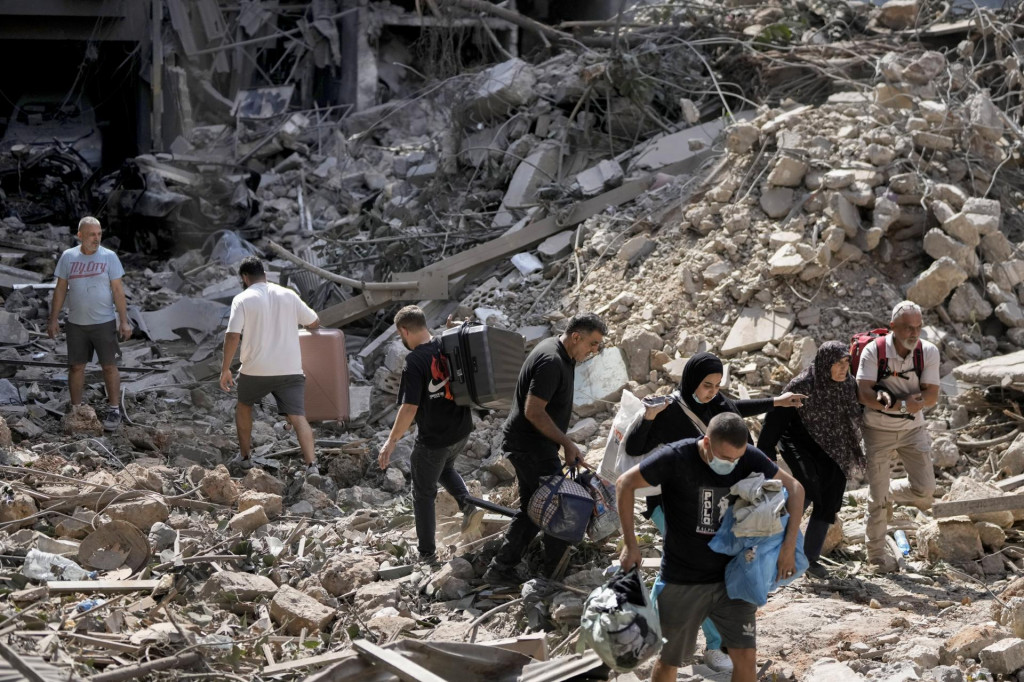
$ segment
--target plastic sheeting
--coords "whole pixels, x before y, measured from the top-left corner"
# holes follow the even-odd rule
[[[780,581],[776,580],[778,573],[777,564],[789,516],[783,512],[777,520],[779,531],[767,536],[737,536],[735,529],[737,522],[734,512],[738,504],[734,503],[726,512],[721,526],[709,544],[711,550],[734,557],[726,566],[725,581],[727,593],[732,599],[739,599],[761,606],[767,603],[768,595],[777,588],[789,584],[801,576],[807,569],[809,564],[804,554],[802,533],[798,533],[795,558],[796,570],[792,577]],[[779,494],[781,501],[771,500],[772,505],[778,504],[779,510],[784,506],[788,494],[783,488]],[[764,478],[760,473],[743,480],[750,481],[757,477]],[[745,486],[746,490],[759,486]]]
[[[598,654],[605,664],[617,671],[624,672],[631,670],[658,652],[663,642],[659,620],[652,601],[636,567],[630,571],[617,574],[604,585],[591,592],[584,605],[584,611],[581,617],[581,638],[585,645]]]

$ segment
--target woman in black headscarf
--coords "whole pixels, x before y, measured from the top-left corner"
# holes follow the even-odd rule
[[[724,365],[719,358],[709,352],[701,352],[690,358],[685,365],[678,390],[669,396],[667,401],[659,404],[648,404],[643,418],[628,435],[626,442],[626,454],[636,457],[647,454],[659,445],[684,439],[702,437],[711,418],[722,412],[734,412],[746,418],[770,411],[775,407],[798,407],[803,396],[787,392],[777,397],[734,401],[719,393],[719,387],[724,371]]]
[[[803,407],[775,410],[765,420],[757,445],[771,459],[776,460],[778,448],[794,476],[804,486],[806,503],[813,503],[813,510],[805,533],[804,552],[810,564],[809,573],[820,578],[828,577],[827,571],[818,561],[829,526],[833,523],[842,504],[847,479],[856,467],[863,467],[865,460],[861,446],[860,424],[862,411],[858,402],[856,382],[850,374],[850,358],[847,346],[837,340],[823,344],[818,350],[813,364],[790,382],[785,389],[806,394],[808,398]]]

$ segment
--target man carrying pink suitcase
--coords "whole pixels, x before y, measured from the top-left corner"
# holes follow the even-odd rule
[[[304,400],[305,378],[303,374],[298,329],[300,325],[312,330],[319,326],[318,316],[292,290],[267,282],[262,262],[255,255],[242,260],[239,271],[244,291],[233,298],[225,339],[220,386],[226,392],[236,384],[230,369],[236,350],[241,346],[241,366],[237,381],[236,425],[240,452],[228,463],[229,467],[247,469],[251,467],[252,406],[269,394],[274,394],[279,414],[284,414],[296,432],[308,475],[320,475],[314,452],[314,434],[305,416]]]

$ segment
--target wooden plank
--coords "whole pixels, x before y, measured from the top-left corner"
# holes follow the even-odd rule
[[[392,276],[397,281],[415,281],[425,273],[443,272],[449,277],[457,276],[523,250],[557,233],[570,228],[611,206],[617,206],[632,200],[647,190],[651,184],[651,176],[645,175],[608,192],[577,204],[566,218],[561,220],[556,216],[548,216],[516,232],[502,236],[449,257],[413,273],[397,273]],[[357,296],[318,312],[322,324],[335,327],[344,326],[374,311],[400,300],[415,300],[423,298],[415,288],[408,291],[376,290]],[[372,294],[372,301],[367,299],[367,293]]]
[[[13,278],[17,278],[21,282],[42,283],[43,277],[40,273],[34,272],[11,266],[0,264],[0,274],[6,275]]]
[[[1024,486],[1024,474],[1020,474],[1000,481],[996,481],[995,485],[1004,491],[1008,492]]]
[[[641,562],[641,569],[660,569],[662,559],[659,557],[644,557]],[[612,566],[618,567],[622,564],[618,559],[612,560]]]
[[[89,645],[104,648],[131,655],[137,655],[141,652],[142,647],[121,642],[78,634],[79,633],[67,633],[68,636],[78,642]]]
[[[516,253],[557,233],[568,229],[611,206],[617,206],[631,201],[645,192],[651,186],[652,178],[648,175],[643,175],[601,195],[576,204],[568,216],[561,220],[556,216],[548,216],[511,234],[507,233],[493,240],[476,246],[423,268],[423,270],[436,270],[445,272],[450,276],[463,273],[467,270]],[[396,279],[407,279],[396,274]]]
[[[85,581],[47,581],[47,587],[50,594],[87,593],[127,593],[139,591],[153,590],[159,584],[159,580],[125,580],[121,581],[107,580]]]
[[[287,672],[313,666],[321,666],[325,664],[340,661],[353,656],[352,651],[345,651],[327,654],[278,663],[264,667],[261,672],[266,675],[271,675],[284,672]]]
[[[933,518],[945,518],[954,516],[979,514],[983,513],[1024,509],[1024,494],[1017,494],[949,502],[935,502],[932,508]]]
[[[186,54],[193,57],[198,51],[187,8],[180,0],[168,0],[167,5],[168,12],[170,16],[172,25],[178,35]]]
[[[373,661],[374,664],[387,670],[405,682],[445,682],[444,678],[433,673],[396,652],[387,650],[377,646],[365,640],[357,640],[352,643],[353,648],[361,655]]]
[[[548,655],[546,632],[538,632],[517,637],[483,642],[479,642],[481,645],[503,649],[526,655],[538,661],[548,661]]]

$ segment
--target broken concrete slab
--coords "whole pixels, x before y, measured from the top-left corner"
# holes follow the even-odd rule
[[[30,337],[28,330],[21,323],[18,315],[10,312],[0,310],[0,344],[19,345],[28,344]]]
[[[671,167],[695,158],[702,158],[707,152],[703,150],[691,150],[689,143],[693,139],[703,142],[710,147],[729,121],[724,117],[674,133],[655,138],[637,148],[637,153],[628,164],[629,173],[640,171],[656,171]],[[733,120],[742,121],[750,120],[757,112],[745,111],[735,112]]]
[[[248,573],[229,571],[221,571],[214,574],[207,580],[199,594],[201,599],[218,602],[231,603],[238,601],[253,601],[258,599],[274,597],[278,590],[278,586],[271,580],[264,576]]]
[[[622,183],[624,176],[623,168],[617,161],[605,159],[597,165],[577,174],[575,181],[582,196],[591,197],[618,186]]]
[[[232,530],[245,534],[249,534],[270,522],[267,515],[262,505],[256,504],[241,511],[230,519],[228,525]]]
[[[958,366],[953,371],[954,376],[961,381],[982,386],[990,386],[994,385],[1005,386],[1012,384],[1024,384],[1024,350],[1013,353],[989,358]]]
[[[102,512],[114,520],[126,521],[147,532],[155,523],[167,521],[169,514],[169,510],[163,499],[151,498],[143,498],[110,504]]]
[[[473,81],[460,108],[463,115],[472,121],[487,121],[505,117],[514,109],[530,102],[538,96],[535,88],[536,78],[532,65],[516,57],[484,70]]]
[[[270,615],[279,625],[283,625],[287,633],[294,636],[300,635],[304,631],[308,633],[319,632],[335,617],[335,611],[325,606],[312,597],[298,590],[287,585],[281,585],[270,604]]]
[[[792,244],[783,244],[769,259],[770,274],[774,276],[783,276],[797,274],[805,267],[805,259],[797,252],[796,247]]]
[[[541,184],[553,182],[558,171],[558,161],[561,154],[560,148],[553,143],[546,142],[538,145],[528,157],[518,165],[507,188],[505,195],[492,223],[496,228],[509,228],[516,224],[517,218],[513,212],[528,208],[533,202],[536,189]]]
[[[777,342],[793,328],[795,321],[794,316],[786,312],[768,311],[761,308],[745,307],[730,330],[720,350],[721,355],[728,356],[746,351],[759,350],[766,344],[770,342]]]
[[[911,282],[907,288],[907,298],[927,309],[940,305],[950,294],[957,287],[968,279],[968,273],[949,257],[942,257],[932,263],[930,267]]]
[[[984,554],[978,530],[974,522],[965,517],[958,516],[929,522],[918,529],[916,539],[918,551],[930,561],[942,560],[963,562],[977,559]]]
[[[631,266],[654,251],[657,247],[657,243],[645,235],[636,235],[623,244],[616,254],[617,259],[627,262]]]
[[[539,244],[537,248],[537,252],[542,260],[549,262],[560,259],[571,253],[576,230],[565,230],[549,237]]]
[[[542,340],[551,336],[551,331],[549,326],[545,325],[533,325],[521,327],[516,331],[525,339],[525,348],[528,352]]]
[[[646,381],[651,369],[651,352],[662,348],[663,342],[660,336],[651,331],[638,326],[632,326],[625,331],[620,342],[620,347],[628,365],[629,378],[641,382]]]
[[[839,662],[834,659],[821,659],[813,664],[803,675],[804,682],[861,682],[867,678],[851,669],[847,664]]]
[[[760,195],[759,200],[759,204],[761,208],[770,218],[779,219],[786,217],[792,210],[795,198],[795,194],[794,190],[788,187],[771,187],[763,190]]]
[[[179,329],[191,329],[209,333],[215,332],[223,327],[230,309],[227,305],[211,300],[188,298],[182,298],[167,307],[157,311],[143,312],[142,317],[145,323],[144,331],[153,341],[174,341],[182,338],[173,331]]]
[[[779,158],[766,179],[768,184],[775,187],[800,187],[809,167],[806,161],[793,155],[783,154]]]
[[[962,628],[946,640],[939,650],[940,662],[945,665],[953,665],[960,659],[978,659],[981,650],[1000,640],[1007,638],[1009,634],[995,625],[976,623]]]
[[[371,402],[373,391],[373,386],[365,386],[349,385],[349,416],[350,422],[356,422],[363,419],[369,415],[371,410]]]
[[[980,659],[982,664],[992,672],[998,675],[1009,675],[1024,667],[1024,639],[1011,637],[992,644],[980,651]]]
[[[575,412],[581,416],[589,416],[603,409],[606,402],[614,402],[618,400],[630,377],[622,351],[617,346],[605,349],[591,360],[578,364],[575,370],[575,378],[573,403]]]

